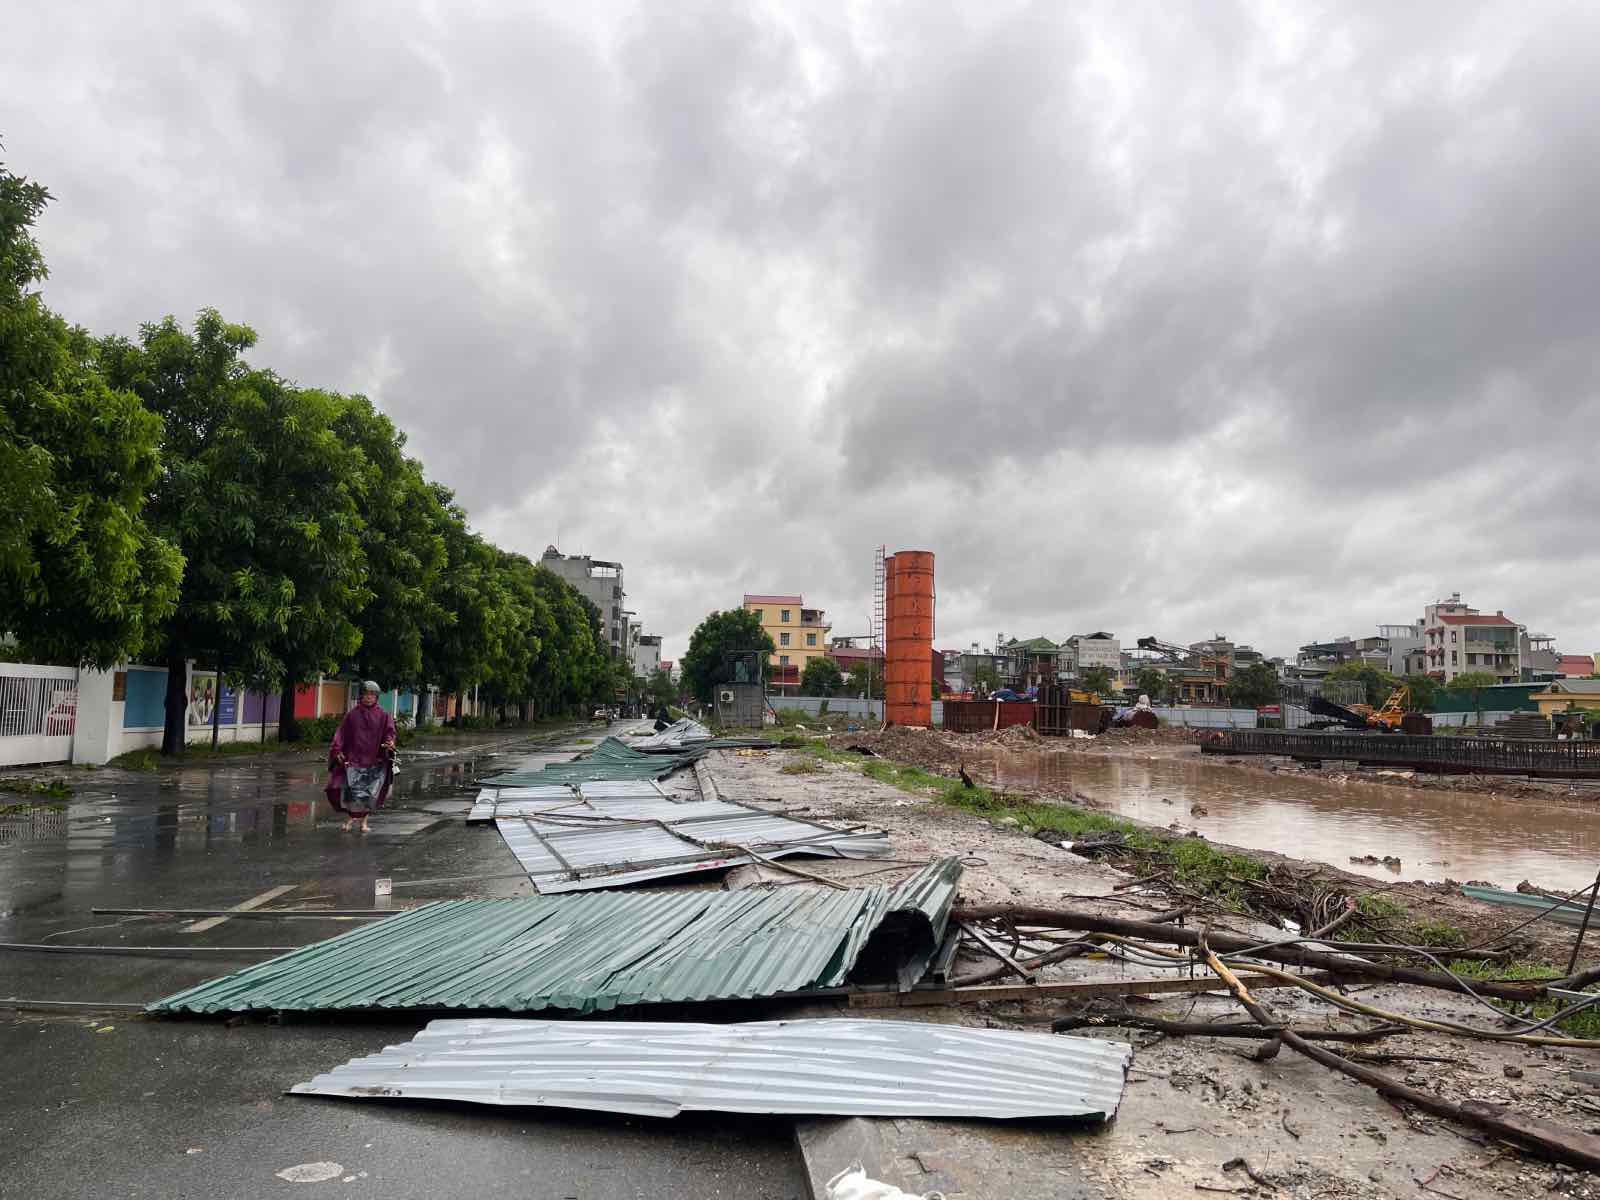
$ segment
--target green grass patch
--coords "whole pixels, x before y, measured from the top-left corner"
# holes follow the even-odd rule
[[[812,758],[803,758],[786,764],[780,768],[780,773],[787,775],[804,775],[820,773],[822,769],[820,763]]]
[[[0,777],[0,792],[31,796],[44,796],[53,799],[68,799],[73,792],[67,781],[60,779],[36,779],[21,777]],[[31,805],[16,805],[15,808],[36,807]]]
[[[1225,904],[1240,906],[1244,898],[1243,880],[1265,879],[1267,868],[1250,857],[1219,851],[1202,839],[1167,836],[1110,815],[1063,802],[1020,800],[980,787],[968,788],[958,780],[915,766],[868,758],[862,769],[868,777],[910,793],[929,796],[936,802],[968,811],[991,820],[1014,818],[1020,827],[1052,832],[1072,840],[1083,840],[1097,835],[1120,834],[1127,845],[1127,857],[1149,867],[1170,867],[1176,882],[1202,891]],[[858,758],[847,753],[834,755],[840,761]]]
[[[576,745],[594,745],[597,739],[590,738],[577,738],[574,743]]]
[[[1475,960],[1458,960],[1448,963],[1452,971],[1469,980],[1489,980],[1511,982],[1550,980],[1560,978],[1563,973],[1555,967],[1526,961],[1490,962]],[[1600,1013],[1592,1008],[1567,1017],[1556,1024],[1553,1031],[1570,1036],[1589,1039],[1600,1038]],[[1492,1000],[1496,1007],[1542,1020],[1569,1006],[1565,1000],[1538,1001],[1527,1007],[1513,1002]]]

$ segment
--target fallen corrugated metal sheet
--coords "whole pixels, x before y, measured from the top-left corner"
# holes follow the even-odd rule
[[[892,850],[885,832],[873,829],[839,829],[722,800],[675,802],[664,797],[644,798],[594,798],[581,801],[528,798],[494,800],[473,809],[493,815],[498,830],[542,895],[623,885],[664,877],[726,868],[793,854],[856,858],[882,857]]]
[[[1124,1088],[1132,1047],[1117,1041],[889,1020],[829,1019],[726,1024],[479,1020],[435,1020],[411,1041],[350,1062],[291,1089],[296,1094],[448,1100],[486,1104],[544,1106],[669,1117],[683,1111],[854,1116],[981,1118],[1077,1117],[1106,1120],[1114,1116]]]
[[[903,884],[843,890],[805,885],[738,891],[597,891],[564,896],[452,901],[429,904],[177,993],[149,1005],[150,1013],[213,1013],[246,1011],[439,1010],[535,1011],[550,1008],[587,1012],[643,1003],[756,997],[857,983],[899,982],[903,988],[923,974],[943,936],[961,872],[958,858],[932,863]]]
[[[480,784],[499,787],[544,785],[593,781],[657,780],[688,766],[715,749],[773,747],[775,743],[761,738],[718,738],[696,743],[686,743],[682,748],[646,753],[628,746],[616,737],[607,736],[590,752],[572,761],[546,764],[538,770],[515,770],[480,779]]]
[[[563,804],[579,804],[591,799],[661,799],[670,803],[667,793],[653,780],[619,780],[615,781],[586,781],[582,783],[511,787],[482,787],[465,820],[470,823],[494,820],[497,810],[504,811],[504,802],[542,802],[541,807],[557,807]]]
[[[712,734],[707,727],[689,718],[683,718],[647,738],[631,742],[632,748],[646,752],[678,750],[689,744],[712,740]]]
[[[608,736],[587,754],[572,761],[546,764],[537,770],[515,770],[481,779],[480,783],[489,786],[535,786],[608,780],[653,780],[663,778],[682,767],[689,766],[706,752],[701,748],[666,754],[647,754],[633,750],[617,738]]]
[[[1566,901],[1562,897],[1533,893],[1524,893],[1471,884],[1462,884],[1461,891],[1463,895],[1486,902],[1532,910],[1549,910],[1543,919],[1570,926],[1582,926],[1588,901]],[[1600,906],[1590,922],[1600,926]]]

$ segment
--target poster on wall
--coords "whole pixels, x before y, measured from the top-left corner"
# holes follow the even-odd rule
[[[195,672],[191,677],[189,691],[189,701],[187,711],[187,722],[190,727],[203,727],[211,724],[213,710],[216,704],[216,678],[214,674]]]
[[[224,683],[221,688],[220,696],[217,702],[217,714],[218,723],[222,726],[234,726],[237,722],[237,714],[238,696],[234,689]]]

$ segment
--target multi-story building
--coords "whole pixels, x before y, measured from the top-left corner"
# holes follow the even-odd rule
[[[661,636],[640,633],[633,643],[630,659],[634,676],[647,679],[662,666],[661,654],[662,640]]]
[[[561,554],[554,545],[549,545],[541,558],[540,563],[573,586],[599,610],[599,634],[602,644],[608,646],[614,657],[623,657],[627,652],[627,625],[623,606],[624,596],[622,563],[593,559],[588,556],[570,556]]]
[[[1522,636],[1526,630],[1499,610],[1493,615],[1486,615],[1464,604],[1459,592],[1426,606],[1423,619],[1424,654],[1430,675],[1448,684],[1462,673],[1479,672],[1491,674],[1501,683],[1521,682],[1522,675]]]
[[[1113,677],[1113,687],[1119,689],[1124,686],[1123,673],[1123,655],[1119,639],[1107,632],[1101,631],[1083,635],[1074,635],[1066,639],[1063,645],[1065,669],[1079,679],[1089,667],[1100,666],[1110,671]]]
[[[774,649],[770,659],[774,683],[785,683],[792,677],[795,683],[810,659],[828,655],[828,633],[831,628],[822,610],[804,607],[801,594],[747,594],[743,598],[743,609],[755,614],[759,624],[772,638]]]

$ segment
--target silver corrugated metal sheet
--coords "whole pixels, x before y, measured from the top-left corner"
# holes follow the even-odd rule
[[[892,847],[882,830],[838,829],[736,803],[705,800],[676,802],[660,792],[618,796],[596,793],[585,783],[578,794],[540,789],[500,789],[500,798],[480,798],[468,819],[491,819],[542,895],[617,886],[671,876],[726,868],[792,854],[856,858],[886,856]]]
[[[841,830],[724,801],[704,801],[679,804],[658,800],[599,800],[540,810],[523,801],[497,804],[495,825],[542,895],[620,886],[662,877],[720,869],[793,854],[856,858],[885,856],[892,850],[886,834],[878,830]]]
[[[713,736],[707,727],[689,718],[683,718],[650,737],[631,742],[632,748],[648,752],[679,749],[694,743],[711,741]]]
[[[766,996],[858,981],[881,982],[921,975],[944,933],[962,867],[953,857],[930,865],[905,884],[841,890],[803,885],[739,891],[597,891],[557,897],[450,901],[425,905],[175,994],[148,1006],[153,1013],[242,1011],[439,1010],[535,1011],[550,1008],[587,1012],[643,1003]]]
[[[889,1020],[823,1019],[718,1025],[671,1023],[510,1020],[434,1020],[410,1042],[358,1059],[292,1088],[294,1093],[354,1097],[392,1097],[570,1108],[666,1117],[688,1110],[813,1115],[977,1118],[1079,1117],[1106,1120],[1116,1115],[1132,1047],[1116,1041]]]

